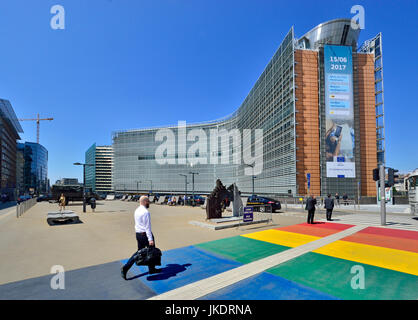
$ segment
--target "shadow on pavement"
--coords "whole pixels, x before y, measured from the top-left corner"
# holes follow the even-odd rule
[[[187,270],[187,267],[191,266],[191,264],[185,264],[181,265],[177,264],[169,264],[165,267],[160,269],[161,273],[153,275],[147,277],[147,280],[152,281],[161,280],[165,280],[174,277],[178,274]]]

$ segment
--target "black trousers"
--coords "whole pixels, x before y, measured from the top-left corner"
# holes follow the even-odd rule
[[[149,241],[147,236],[146,233],[136,233],[136,238],[138,247],[138,251],[146,247],[149,247]],[[136,252],[135,252],[128,261],[123,268],[124,268],[126,272],[130,269],[135,262],[136,254]],[[155,269],[155,265],[149,265],[148,267],[150,271],[154,270]],[[153,233],[152,235],[154,239],[154,247],[155,245],[155,239]]]
[[[310,209],[312,210],[308,210],[308,216],[307,223],[309,224],[313,224],[314,219],[315,209]]]
[[[332,213],[333,209],[326,209],[326,216],[327,220],[331,220]]]

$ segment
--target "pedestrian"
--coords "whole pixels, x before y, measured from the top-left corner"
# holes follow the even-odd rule
[[[155,247],[155,240],[151,230],[151,225],[150,212],[148,211],[149,205],[149,198],[146,196],[141,196],[140,201],[140,206],[136,209],[134,214],[135,226],[136,237],[137,241],[138,251],[146,247]],[[132,266],[135,262],[135,258],[137,257],[136,251],[125,265],[121,269],[121,274],[122,278],[126,280],[126,275],[128,271]],[[162,269],[156,269],[154,265],[148,265],[149,270],[149,274],[153,274],[160,273]]]
[[[324,203],[326,210],[326,215],[327,221],[332,221],[331,219],[332,213],[334,206],[334,201],[331,197],[331,194],[328,194],[328,196],[325,200],[325,205]]]
[[[308,210],[308,216],[307,223],[310,224],[314,224],[314,216],[316,207],[315,207],[317,203],[316,199],[313,194],[307,199],[307,201],[305,209]]]
[[[90,200],[90,204],[91,206],[92,212],[95,212],[96,204],[96,200],[93,196]]]
[[[59,199],[59,204],[60,212],[64,211],[63,210],[65,211],[66,200],[64,195],[62,192],[61,195]]]
[[[338,206],[340,206],[339,199],[340,201],[340,197],[338,193],[336,193],[335,197],[337,205]]]
[[[348,205],[348,195],[345,193],[343,196],[343,201],[345,206]]]

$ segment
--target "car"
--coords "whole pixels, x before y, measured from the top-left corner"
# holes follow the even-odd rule
[[[205,201],[205,198],[199,195],[195,195],[193,196],[187,196],[186,198],[186,202],[188,205],[192,205],[194,199],[195,206],[196,205],[203,205]]]
[[[41,195],[37,197],[37,202],[47,201],[53,198],[51,197],[53,196],[45,195]]]
[[[281,205],[280,201],[271,198],[263,197],[255,195],[253,195],[247,198],[247,206],[254,206],[255,211],[260,211],[260,207],[262,207],[262,205],[270,205],[272,209],[272,212],[275,212],[281,209]]]
[[[30,195],[22,195],[18,197],[17,202],[18,204],[23,202],[32,198]]]

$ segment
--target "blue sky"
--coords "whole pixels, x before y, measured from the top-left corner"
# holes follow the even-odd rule
[[[298,38],[319,23],[336,18],[351,17],[350,8],[359,3],[365,8],[365,27],[360,36],[360,42],[383,32],[385,107],[387,165],[405,172],[418,167],[418,114],[415,94],[417,81],[417,1],[336,1],[220,0],[53,0],[1,0],[0,5],[0,97],[11,101],[18,118],[33,118],[38,113],[43,117],[54,117],[54,121],[41,123],[40,141],[49,151],[49,175],[52,184],[61,177],[76,177],[82,180],[82,169],[72,164],[84,160],[84,152],[95,142],[99,145],[111,144],[111,131],[174,124],[181,119],[190,123],[220,118],[236,110],[245,98],[292,25]],[[54,30],[50,28],[51,8],[55,3],[65,7],[65,30]],[[22,122],[24,141],[36,141],[36,123]]]

